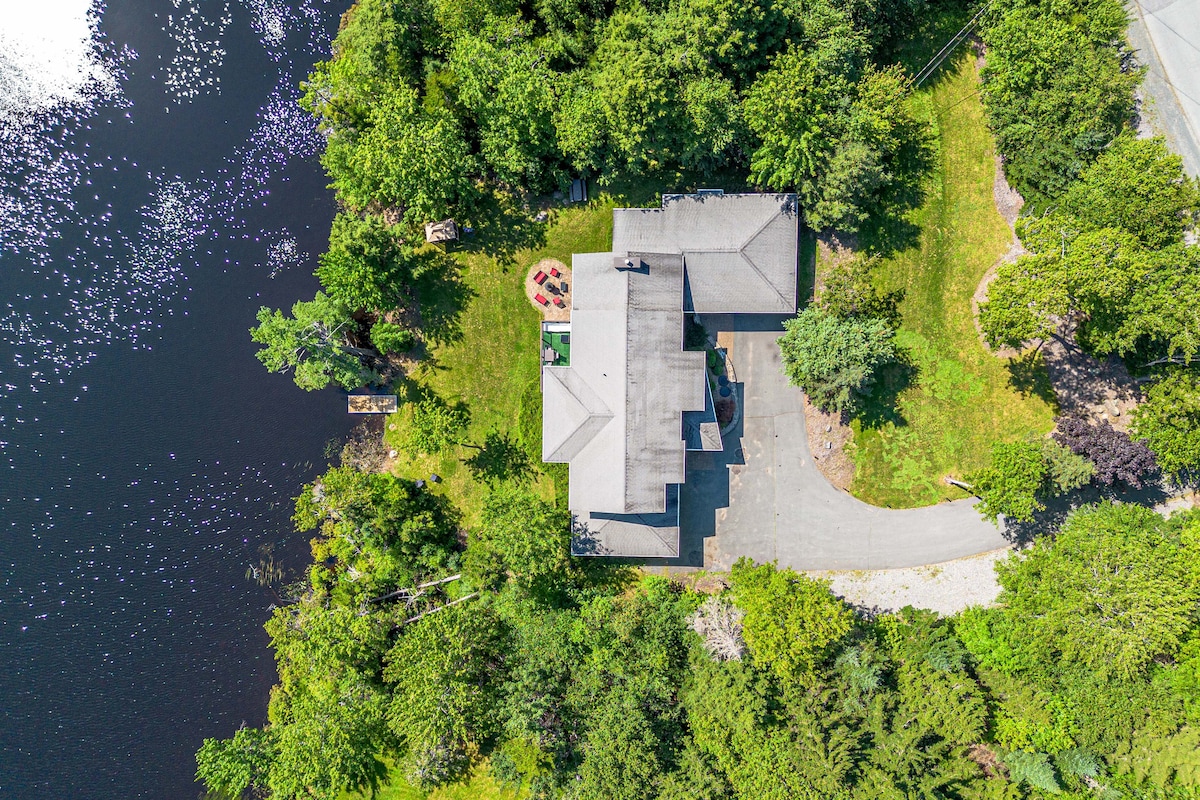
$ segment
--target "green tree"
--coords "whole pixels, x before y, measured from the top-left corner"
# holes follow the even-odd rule
[[[495,22],[493,28],[475,36],[459,38],[454,44],[449,65],[456,78],[455,89],[458,100],[477,125],[481,159],[500,182],[538,192],[543,191],[557,183],[557,163],[560,159],[553,121],[556,74],[550,67],[549,52],[531,39],[528,24],[512,18]]]
[[[1145,439],[1163,471],[1176,477],[1200,471],[1200,379],[1195,370],[1176,368],[1150,386],[1146,393],[1146,399],[1134,411],[1134,436]]]
[[[276,611],[266,626],[275,653],[280,681],[271,696],[267,718],[278,751],[270,766],[268,781],[272,799],[283,800],[318,798],[333,800],[346,788],[369,789],[377,784],[386,772],[379,755],[394,751],[395,743],[385,723],[386,695],[379,681],[382,655],[386,645],[388,625],[382,620],[342,606],[324,607],[320,602],[302,602]]]
[[[234,798],[240,797],[251,787],[262,788],[267,786],[267,777],[271,765],[277,757],[277,750],[271,732],[260,729],[243,727],[237,731],[231,739],[223,740],[206,738],[196,755],[197,767],[196,779],[204,783],[210,792]]]
[[[1061,197],[1061,210],[1074,217],[1085,229],[1113,228],[1129,233],[1148,249],[1159,249],[1180,241],[1184,228],[1197,204],[1196,183],[1183,171],[1181,158],[1168,150],[1162,138],[1140,139],[1127,132],[1115,140]]]
[[[1096,471],[1095,465],[1087,458],[1073,452],[1070,448],[1050,439],[1040,439],[1038,443],[1048,468],[1048,491],[1056,496],[1086,485],[1091,481]]]
[[[751,178],[756,184],[776,189],[794,188],[806,209],[811,207],[820,196],[819,176],[838,141],[837,121],[843,107],[842,100],[849,91],[847,81],[839,75],[824,75],[815,57],[797,48],[792,48],[776,56],[769,69],[761,73],[748,91],[744,104],[744,113],[748,126],[760,142],[751,159]]]
[[[502,569],[521,590],[541,599],[553,599],[561,589],[569,585],[579,577],[570,553],[571,515],[566,509],[555,507],[530,490],[503,484],[488,494],[484,501],[479,527],[473,532],[467,562],[468,573],[475,571],[485,573],[476,577],[476,582],[483,585],[494,581],[488,574]]]
[[[810,579],[789,569],[779,570],[771,565],[756,566],[748,558],[741,558],[730,571],[730,581],[735,602],[744,613],[743,634],[756,664],[773,671],[782,679],[789,680],[812,671],[830,654],[832,647],[851,630],[853,615],[843,602],[830,594],[828,584]]]
[[[591,721],[594,733],[585,742],[576,796],[583,800],[639,800],[657,795],[664,773],[665,744],[655,730],[655,720],[636,703],[623,703],[624,697],[614,692],[613,698],[594,713]]]
[[[411,252],[401,244],[400,231],[377,216],[368,214],[364,216],[343,212],[334,217],[329,250],[321,256],[316,274],[324,290],[332,300],[350,309],[378,312],[393,308],[400,302],[405,286],[412,276]]]
[[[410,405],[411,415],[403,432],[403,437],[406,447],[416,452],[428,454],[439,454],[452,446],[460,443],[470,420],[468,411],[461,404],[451,405],[438,397],[430,395]]]
[[[487,606],[476,600],[473,604],[448,607],[406,626],[397,644],[388,653],[384,676],[393,689],[387,715],[388,725],[399,741],[409,781],[426,788],[461,775],[468,765],[469,748],[483,744],[496,732],[495,706],[498,700],[497,690],[503,679],[505,630]]]
[[[815,687],[811,693],[794,693],[783,702],[766,672],[761,672],[740,661],[714,662],[706,659],[696,664],[683,695],[695,750],[715,767],[733,791],[719,796],[747,800],[785,800],[796,797],[846,797],[856,760],[854,749],[858,734],[851,721],[839,708],[821,705],[822,686]]]
[[[899,327],[901,319],[899,305],[905,294],[904,290],[881,291],[876,284],[874,272],[879,260],[876,256],[866,257],[860,255],[846,260],[834,266],[826,277],[817,302],[838,318],[877,318],[883,320],[893,331]]]
[[[872,212],[891,205],[911,205],[919,199],[919,183],[930,161],[926,127],[913,116],[908,104],[910,90],[907,77],[899,67],[883,69],[868,67],[853,85],[842,72],[827,72],[815,56],[794,48],[776,58],[770,69],[760,74],[743,103],[747,123],[760,142],[751,159],[751,181],[775,189],[795,189],[810,227],[856,231]]]
[[[1195,539],[1180,539],[1179,534],[1150,508],[1106,503],[1073,512],[1053,540],[1042,540],[1022,556],[996,566],[1002,592],[1000,599],[1012,626],[1012,641],[1029,652],[1034,663],[1055,664],[1058,660],[1083,666],[1102,677],[1108,676],[1127,681],[1145,672],[1155,658],[1173,656],[1188,631],[1195,625],[1200,586],[1197,581]]]
[[[320,562],[309,573],[315,589],[351,593],[356,603],[359,597],[409,584],[415,576],[444,570],[453,565],[452,550],[457,530],[457,514],[444,498],[416,487],[415,483],[388,473],[366,473],[347,467],[335,467],[304,488],[296,501],[294,521],[298,530],[305,531],[319,528],[324,539],[313,546],[321,562],[331,560],[348,574],[342,576]]]
[[[1039,498],[1050,477],[1050,467],[1038,442],[1023,441],[993,444],[989,466],[968,475],[964,487],[979,497],[978,510],[987,518],[994,521],[1002,515],[1016,521],[1028,521],[1033,519],[1036,512],[1046,508]]]
[[[416,343],[415,335],[412,331],[400,325],[382,321],[373,324],[370,331],[370,338],[373,345],[382,353],[397,353],[406,352],[412,349]]]
[[[785,371],[790,381],[808,394],[815,405],[823,410],[853,414],[860,410],[865,397],[871,396],[880,368],[897,361],[898,355],[893,332],[883,320],[876,318],[838,317],[820,305],[811,304],[795,318],[784,323],[786,332],[779,342]]]
[[[1112,353],[1145,355],[1147,361],[1159,357],[1192,358],[1200,349],[1200,326],[1179,299],[1200,290],[1200,257],[1180,243],[1184,223],[1193,215],[1198,196],[1194,182],[1183,174],[1177,158],[1166,151],[1161,142],[1122,136],[1091,165],[1048,213],[1023,218],[1018,224],[1019,235],[1033,254],[1001,266],[997,278],[989,286],[989,299],[981,309],[981,325],[990,342],[1015,347],[1031,339],[1056,335],[1063,323],[1077,323],[1076,337],[1087,350],[1100,356]]]
[[[475,165],[459,123],[449,110],[442,107],[429,108],[421,104],[416,91],[400,86],[385,91],[371,104],[368,124],[361,132],[336,130],[330,133],[322,159],[340,199],[352,209],[363,209],[377,204],[402,208],[405,222],[415,224],[450,216],[453,209],[468,208],[473,204],[477,191],[471,179]]]
[[[657,20],[649,13],[636,6],[637,10],[619,11],[608,20],[602,41],[598,44],[589,73],[588,91],[596,93],[594,103],[581,104],[577,110],[585,113],[598,110],[609,149],[605,166],[610,170],[651,171],[674,164],[679,154],[686,149],[684,115],[679,105],[676,75],[658,47],[652,42],[651,31]],[[589,126],[575,117],[567,117],[569,127]],[[580,154],[575,154],[576,164],[583,166]],[[580,136],[569,136],[567,141],[579,140]]]
[[[343,18],[343,23],[332,45],[332,59],[317,63],[307,82],[303,84],[302,106],[316,117],[327,132],[360,130],[369,124],[371,109],[378,95],[398,83],[416,86],[422,78],[422,59],[428,50],[437,45],[437,30],[424,0],[359,0]]]
[[[1119,0],[1055,0],[1051,2],[1003,0],[990,6],[981,31],[989,53],[982,72],[984,105],[1009,181],[1028,199],[1053,198],[1061,193],[1117,135],[1134,111],[1133,91],[1141,77],[1138,72],[1122,70],[1121,54],[1127,22],[1125,10]]]
[[[379,379],[378,374],[364,365],[364,358],[375,355],[372,351],[350,346],[347,334],[355,328],[349,309],[318,291],[313,301],[293,304],[291,317],[262,306],[257,315],[259,326],[250,329],[252,341],[264,346],[255,355],[272,372],[285,372],[292,369],[295,384],[308,391],[325,388],[331,382],[349,390]]]

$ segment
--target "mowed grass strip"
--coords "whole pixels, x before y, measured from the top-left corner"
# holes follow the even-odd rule
[[[1007,252],[1012,233],[994,206],[994,143],[984,119],[974,55],[967,51],[958,57],[920,91],[913,102],[937,124],[938,151],[926,201],[907,218],[919,231],[915,244],[891,256],[881,265],[879,278],[889,287],[905,289],[899,342],[909,353],[916,371],[913,381],[898,394],[898,419],[871,423],[855,422],[851,453],[857,468],[850,492],[873,505],[910,508],[964,496],[960,490],[943,484],[943,475],[962,475],[987,463],[992,443],[1048,432],[1055,411],[1041,363],[1028,357],[1014,361],[995,357],[982,345],[972,318],[971,298],[985,273]]]

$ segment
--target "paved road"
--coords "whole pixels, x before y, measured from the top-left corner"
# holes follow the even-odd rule
[[[1193,175],[1200,175],[1200,3],[1195,0],[1129,0],[1131,19],[1128,38],[1140,62],[1148,67],[1142,91],[1150,102],[1146,114],[1155,132],[1166,136],[1171,147],[1183,157],[1185,168]]]
[[[788,384],[781,368],[776,331],[738,331],[730,354],[745,392],[740,436],[727,437],[725,454],[690,454],[682,507],[683,555],[694,560],[702,547],[708,567],[724,569],[743,554],[761,562],[776,560],[782,565],[805,570],[888,569],[937,563],[1007,547],[1009,543],[997,527],[979,517],[970,499],[918,509],[892,510],[870,506],[833,487],[816,468],[808,448],[801,392]]]

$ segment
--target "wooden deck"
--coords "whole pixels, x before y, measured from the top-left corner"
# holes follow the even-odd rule
[[[397,395],[348,395],[348,414],[383,414],[396,413],[398,406]]]

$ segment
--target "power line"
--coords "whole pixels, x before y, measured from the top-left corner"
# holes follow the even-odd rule
[[[934,72],[959,43],[964,40],[990,6],[993,0],[988,0],[975,16],[954,36],[947,43],[917,75],[914,79],[914,83],[917,87]]]

